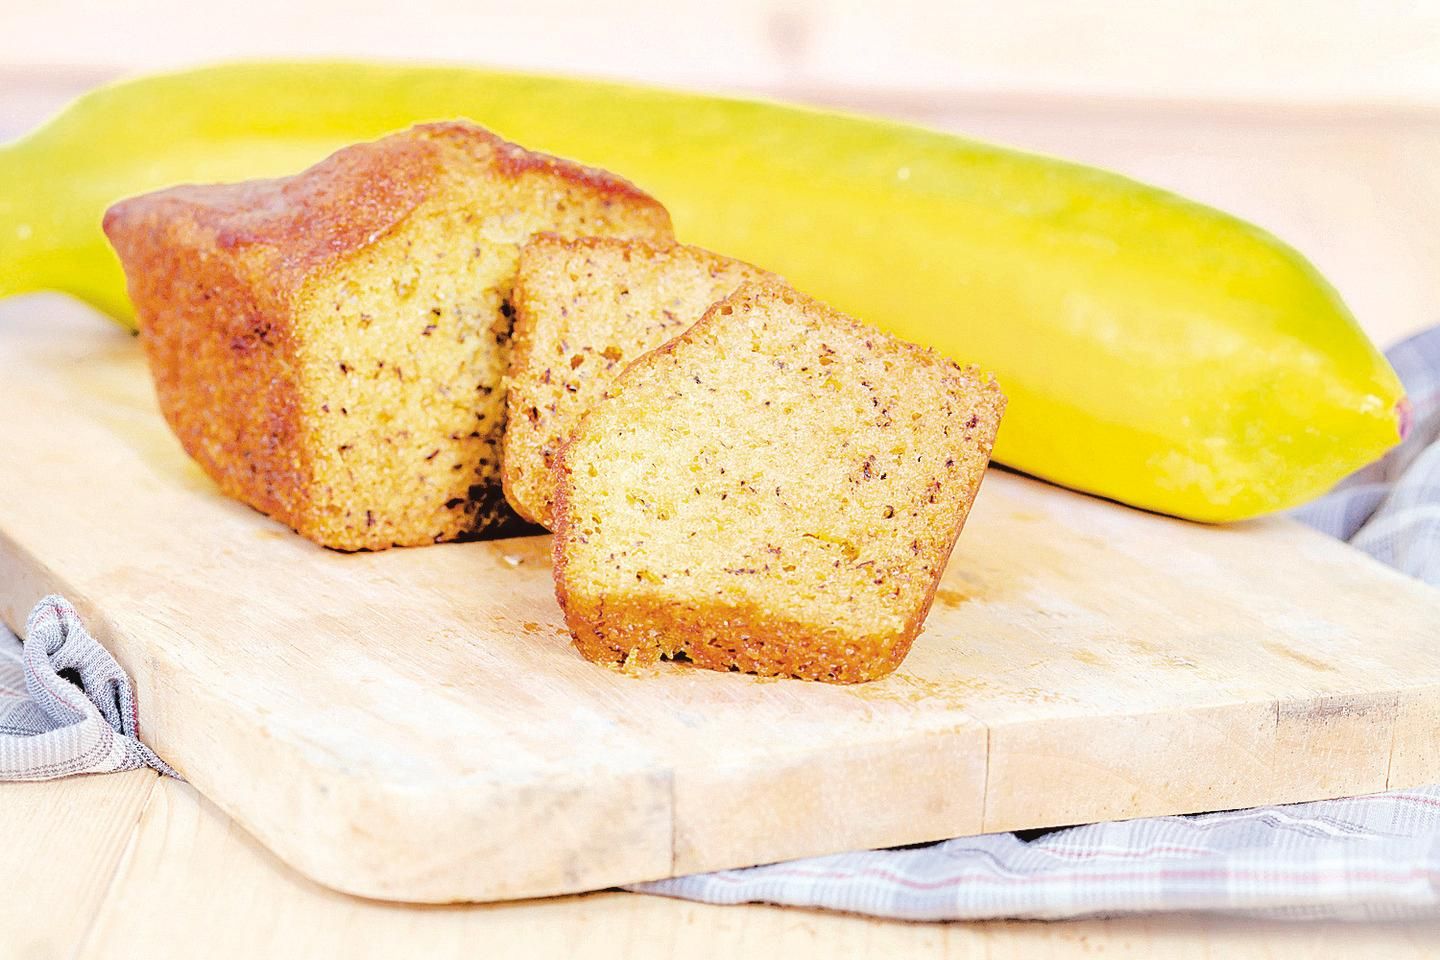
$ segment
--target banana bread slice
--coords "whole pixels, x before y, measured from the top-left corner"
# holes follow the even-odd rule
[[[505,495],[521,517],[551,527],[555,453],[583,414],[628,363],[693,325],[709,306],[748,281],[775,277],[767,271],[699,248],[606,237],[567,239],[553,235],[535,236],[522,250],[514,294],[515,315],[502,469]]]
[[[627,235],[668,242],[672,227],[663,206],[627,182],[604,172],[524,150],[472,124],[431,124],[347,148],[292,178],[225,185],[180,187],[120,202],[107,212],[104,229],[122,259],[162,411],[185,448],[225,492],[289,525],[319,544],[345,550],[425,544],[493,531],[514,517],[504,503],[499,472],[513,281],[521,245],[535,232]]]
[[[891,338],[777,282],[750,283],[711,307],[691,329],[630,365],[585,416],[558,457],[554,552],[557,595],[576,645],[591,660],[611,664],[642,664],[680,655],[707,668],[852,683],[881,677],[901,663],[920,627],[985,471],[1005,401],[994,381],[911,343]]]

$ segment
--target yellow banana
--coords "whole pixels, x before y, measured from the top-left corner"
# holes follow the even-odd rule
[[[427,120],[467,117],[525,145],[607,168],[628,177],[670,206],[680,238],[772,268],[803,289],[902,336],[995,371],[1011,401],[995,455],[1001,462],[1059,483],[1146,508],[1203,521],[1237,520],[1302,503],[1396,443],[1401,429],[1402,386],[1331,288],[1300,255],[1270,235],[1230,216],[1116,175],[892,122],[768,103],[678,93],[633,86],[463,68],[310,62],[236,64],[128,81],[89,93],[31,136],[0,149],[0,295],[43,289],[66,290],[129,323],[123,276],[99,229],[103,209],[122,197],[180,182],[231,180],[296,172],[341,146]]]

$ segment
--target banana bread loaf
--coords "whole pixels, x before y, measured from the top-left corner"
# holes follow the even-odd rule
[[[431,543],[485,532],[512,519],[501,492],[499,468],[511,310],[508,302],[521,244],[536,232],[628,235],[667,243],[671,237],[670,217],[659,203],[617,176],[521,149],[472,124],[430,124],[343,150],[294,177],[229,185],[180,187],[120,202],[108,211],[103,225],[124,266],[161,408],[181,442],[223,491],[282,521],[319,544],[349,551]]]

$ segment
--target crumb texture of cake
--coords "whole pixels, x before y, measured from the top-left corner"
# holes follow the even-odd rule
[[[710,308],[692,329],[632,363],[584,418],[558,458],[554,552],[557,595],[578,650],[594,662],[637,665],[682,655],[704,668],[857,683],[883,676],[900,664],[922,626],[941,576],[983,477],[1006,400],[992,379],[913,344],[891,338],[781,284],[762,282],[745,285]]]
[[[514,294],[515,318],[502,472],[506,497],[521,517],[548,527],[553,526],[554,462],[558,450],[582,416],[629,363],[692,326],[710,306],[746,282],[779,278],[760,268],[695,247],[607,237],[568,239],[551,234],[534,237],[522,250]]]
[[[342,150],[294,177],[229,185],[179,187],[120,202],[107,212],[104,227],[123,264],[162,411],[186,450],[225,491],[325,546],[348,550],[424,544],[492,532],[518,522],[504,501],[499,474],[512,308],[509,301],[521,245],[538,231],[570,236],[610,234],[670,242],[670,217],[659,203],[619,177],[521,149],[470,123],[431,124]]]

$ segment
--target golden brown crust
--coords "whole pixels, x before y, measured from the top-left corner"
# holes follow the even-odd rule
[[[900,665],[925,623],[941,578],[983,478],[983,461],[957,500],[962,507],[953,513],[942,540],[943,550],[923,586],[923,594],[900,629],[886,634],[830,634],[803,620],[803,612],[752,604],[679,602],[659,587],[646,593],[620,585],[613,593],[579,595],[570,589],[569,562],[575,544],[573,450],[592,431],[593,407],[559,451],[555,468],[553,563],[557,598],[577,648],[588,660],[615,665],[641,665],[681,654],[701,667],[842,683],[862,682],[883,676]],[[884,336],[774,280],[749,283],[710,308],[693,327],[630,364],[606,397],[619,396],[634,374],[659,365],[687,345],[700,341],[732,306],[751,299],[790,295],[826,312],[831,319],[876,337]],[[987,461],[1006,400],[994,380],[973,367],[962,367],[917,345],[900,342],[916,362],[939,369],[947,383],[976,402],[977,415],[964,425],[964,443],[974,443]]]
[[[380,535],[364,529],[335,531],[333,518],[321,518],[314,507],[314,459],[304,440],[296,317],[300,291],[311,279],[334,269],[396,230],[432,195],[446,196],[447,178],[480,175],[514,180],[536,174],[579,188],[605,208],[615,203],[667,236],[670,222],[662,206],[623,179],[556,158],[533,154],[469,123],[428,124],[375,142],[348,147],[294,177],[226,185],[179,187],[116,203],[106,214],[103,225],[124,266],[162,412],[187,451],[227,493],[284,522],[318,542],[342,549],[379,549],[390,545],[434,542],[434,529]],[[498,488],[471,494],[490,511],[508,512]],[[465,534],[463,529],[442,530],[442,540]],[[455,510],[461,522],[478,512]]]
[[[130,293],[141,321],[141,336],[162,411],[184,448],[226,493],[292,525],[302,514],[310,470],[300,441],[299,400],[294,377],[275,374],[295,368],[294,345],[288,310],[276,309],[276,296],[252,282],[243,263],[206,254],[206,245],[214,240],[214,229],[202,226],[179,197],[165,196],[125,201],[108,211],[104,227],[126,268]]]
[[[849,635],[818,636],[812,624],[782,617],[755,604],[741,606],[717,604],[682,611],[667,599],[636,597],[610,597],[566,609],[566,621],[578,650],[591,662],[628,668],[650,666],[662,658],[680,658],[706,669],[847,684],[875,680],[893,671],[909,652],[923,617],[901,634],[854,637]]]
[[[512,180],[534,171],[559,178],[616,201],[654,206],[663,216],[663,206],[620,176],[547,155],[531,152],[471,123],[447,122],[418,125],[400,134],[345,148],[294,176],[229,184],[180,186],[116,202],[106,213],[102,225],[113,244],[140,223],[155,225],[187,221],[196,235],[210,238],[217,250],[237,252],[249,247],[276,253],[259,265],[264,271],[264,288],[278,299],[287,296],[315,267],[332,262],[371,243],[408,216],[427,197],[434,182],[446,172],[447,159],[443,146],[453,146]],[[137,266],[165,268],[161,251],[151,250],[148,261],[137,261]]]

